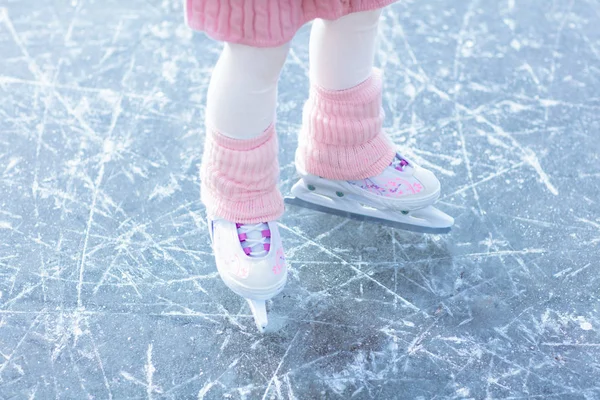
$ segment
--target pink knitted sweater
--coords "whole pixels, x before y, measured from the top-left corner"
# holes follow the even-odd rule
[[[307,22],[317,18],[334,20],[351,13],[382,8],[397,0],[186,0],[186,16],[188,24],[192,29],[203,31],[216,40],[242,44],[257,47],[273,47],[281,45],[290,41],[298,29]]]

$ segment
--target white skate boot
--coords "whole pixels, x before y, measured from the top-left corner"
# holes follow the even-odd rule
[[[276,221],[256,224],[238,224],[220,219],[209,219],[209,227],[218,271],[225,284],[233,291],[247,300],[259,331],[263,333],[268,323],[266,308],[266,301],[274,297],[282,291],[287,281],[287,268],[282,244]]]
[[[432,172],[421,167],[398,153],[392,163],[380,175],[367,179],[352,181],[344,181],[330,180],[306,173],[301,164],[296,159],[296,167],[301,179],[292,187],[292,196],[285,199],[287,203],[355,219],[371,221],[402,229],[426,233],[448,233],[454,223],[454,219],[433,206],[440,194],[440,183]]]

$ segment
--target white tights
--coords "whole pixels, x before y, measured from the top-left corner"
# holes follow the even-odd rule
[[[289,51],[289,43],[279,47],[269,48],[259,48],[225,42],[223,51],[213,71],[208,91],[206,116],[207,124],[221,133],[234,139],[248,139],[258,136],[274,122],[277,99],[277,85],[280,73]],[[323,88],[331,90],[344,90],[358,85],[370,76],[374,62],[376,36],[381,10],[377,10],[350,14],[335,21],[315,20],[312,27],[309,53],[311,82]]]

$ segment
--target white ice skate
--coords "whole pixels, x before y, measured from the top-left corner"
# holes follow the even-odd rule
[[[287,281],[287,268],[282,244],[276,221],[256,224],[238,224],[220,219],[209,219],[209,227],[218,271],[225,284],[234,292],[247,300],[259,331],[263,333],[268,323],[266,307],[266,301],[274,297],[282,291]]]
[[[294,197],[286,197],[286,203],[359,220],[371,221],[402,229],[425,233],[448,233],[454,223],[453,218],[432,206],[440,196],[440,183],[432,172],[421,167],[404,157],[397,154],[391,165],[381,174],[372,178],[354,181],[344,181],[330,180],[306,173],[301,164],[296,159],[296,168],[301,178],[293,187],[291,192]]]

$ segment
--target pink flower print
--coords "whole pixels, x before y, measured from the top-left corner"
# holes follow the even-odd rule
[[[402,179],[397,177],[388,181],[386,185],[388,195],[391,197],[399,197],[403,195],[404,193],[402,189]]]
[[[418,193],[422,191],[423,190],[423,186],[418,182],[413,184],[413,189],[415,193]]]
[[[389,190],[393,191],[398,187],[398,183],[394,180],[391,180],[387,182],[386,187]]]
[[[276,276],[277,275],[281,273],[285,265],[285,257],[283,251],[284,250],[280,248],[278,251],[276,256],[277,262],[273,268],[273,272]]]

